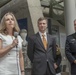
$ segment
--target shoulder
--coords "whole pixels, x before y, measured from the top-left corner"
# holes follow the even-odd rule
[[[47,36],[52,37],[54,37],[52,35],[47,33]]]
[[[23,42],[23,40],[20,35],[18,35],[18,39],[22,42]]]
[[[56,38],[52,35],[47,33],[47,36],[51,38],[51,39],[55,39]]]
[[[32,39],[36,36],[34,35],[30,35],[32,36],[28,36],[28,39]]]
[[[20,34],[19,36],[18,34],[18,38],[21,38]]]
[[[1,33],[0,34],[0,35],[1,36],[6,36]]]
[[[66,36],[69,37],[70,37],[74,35],[75,34],[71,34],[71,35]]]
[[[70,35],[69,35],[65,38],[69,39],[73,38],[73,37],[75,33]]]
[[[6,35],[0,33],[0,39],[6,38]]]
[[[38,37],[36,36],[39,36],[39,33],[35,33],[37,34],[34,34],[30,36],[28,36],[28,39],[34,40]]]
[[[75,32],[74,34],[68,35],[66,38],[66,42],[69,42],[70,43],[75,41],[76,39],[76,37]]]

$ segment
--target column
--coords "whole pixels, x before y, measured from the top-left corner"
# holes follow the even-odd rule
[[[71,34],[75,32],[74,29],[74,22],[73,24],[74,20],[75,18],[76,20],[76,13],[75,0],[64,0],[64,7],[65,19],[65,23],[66,31],[67,35]]]
[[[35,34],[38,30],[37,23],[38,18],[43,17],[43,14],[40,2],[40,0],[27,0],[28,8],[30,17],[34,31]],[[29,30],[30,32],[29,27],[32,27],[28,25],[28,32]]]

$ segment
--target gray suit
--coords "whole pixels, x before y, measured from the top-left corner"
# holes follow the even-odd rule
[[[40,36],[38,32],[37,34],[36,34],[31,37],[29,37],[28,42],[28,48],[27,53],[29,58],[33,64],[32,68],[33,66],[32,71],[32,75],[44,75],[46,71],[47,66],[47,62],[48,62],[50,70],[50,73],[51,71],[52,75],[55,75],[54,62],[54,60],[56,56],[56,44],[55,40],[51,35],[47,34],[47,37],[48,47],[46,51],[44,47]]]

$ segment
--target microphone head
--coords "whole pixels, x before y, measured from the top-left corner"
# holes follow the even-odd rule
[[[18,32],[14,32],[14,36],[16,39],[19,33]]]

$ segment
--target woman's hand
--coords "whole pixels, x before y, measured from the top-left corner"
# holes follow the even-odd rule
[[[16,39],[18,38],[14,39],[12,43],[12,47],[14,47],[18,45],[18,39]]]

